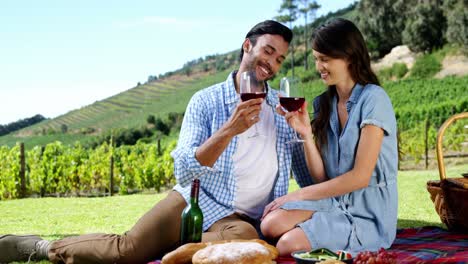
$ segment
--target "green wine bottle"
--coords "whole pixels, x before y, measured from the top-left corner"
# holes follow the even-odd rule
[[[181,216],[182,220],[181,226],[180,241],[181,245],[188,243],[192,243],[201,242],[202,233],[203,229],[203,214],[199,206],[198,202],[199,196],[200,180],[196,178],[192,181],[191,191],[190,204],[187,205],[183,211]]]

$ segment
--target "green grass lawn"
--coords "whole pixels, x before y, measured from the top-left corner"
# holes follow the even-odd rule
[[[37,198],[0,201],[0,234],[12,233],[17,234],[37,234],[47,239],[56,239],[68,236],[94,232],[115,233],[122,233],[131,228],[138,218],[151,208],[158,201],[166,195],[162,194],[143,194],[97,198]],[[398,228],[432,225],[443,226],[435,211],[426,186],[427,180],[434,180],[439,178],[437,169],[426,171],[400,171],[398,176],[399,198]],[[457,177],[463,172],[468,172],[468,164],[449,168],[446,174],[450,177]],[[296,182],[291,180],[290,191],[298,188]]]

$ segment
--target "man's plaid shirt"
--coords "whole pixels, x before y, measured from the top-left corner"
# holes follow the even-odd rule
[[[200,178],[201,184],[199,198],[199,203],[204,215],[203,229],[206,231],[213,223],[235,212],[234,201],[236,194],[236,180],[233,173],[233,164],[232,157],[237,147],[237,136],[233,139],[218,159],[212,168],[201,165],[195,157],[196,149],[227,122],[240,100],[236,92],[233,77],[236,72],[232,72],[226,81],[212,86],[197,92],[191,99],[186,110],[177,146],[171,154],[174,159],[174,173],[178,183],[175,188],[189,204],[191,183],[196,176]],[[292,139],[293,130],[289,126],[283,117],[276,113],[275,106],[279,103],[278,92],[268,87],[267,98],[267,104],[274,113],[277,136],[276,148],[279,167],[270,199],[271,200],[286,194],[289,186],[289,179],[291,168],[298,184],[303,187],[312,184],[312,180],[308,172],[301,144],[286,144],[287,141]]]

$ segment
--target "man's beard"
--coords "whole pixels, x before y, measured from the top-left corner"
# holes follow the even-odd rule
[[[260,60],[256,59],[247,64],[246,70],[247,69],[249,71],[254,71],[256,74],[256,66],[263,67],[259,65],[259,61]],[[265,82],[275,78],[276,77],[276,73],[275,73],[268,77],[264,80],[263,81]],[[268,70],[268,71],[272,72],[271,67],[269,67],[269,65],[262,63],[260,64],[264,65]]]

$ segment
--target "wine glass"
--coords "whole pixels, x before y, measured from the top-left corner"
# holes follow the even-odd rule
[[[303,94],[303,90],[296,84],[288,79],[287,77],[283,77],[280,82],[280,105],[289,112],[297,111],[301,108],[305,101],[305,98]],[[297,133],[294,131],[293,135],[293,139],[287,142],[287,144],[298,143],[304,142],[305,141],[297,137]]]
[[[242,101],[247,101],[252,99],[261,98],[266,98],[266,92],[265,85],[264,81],[258,80],[255,71],[247,71],[240,73],[240,97]],[[258,133],[257,124],[255,124],[255,131],[254,135],[249,136],[249,138],[253,138],[261,135]]]

